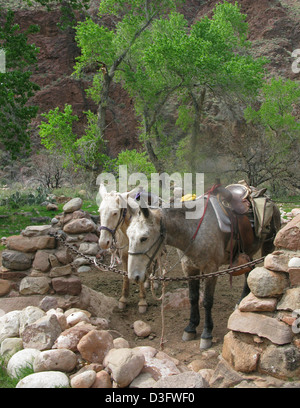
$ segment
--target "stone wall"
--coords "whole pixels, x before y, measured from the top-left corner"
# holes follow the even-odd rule
[[[276,251],[266,257],[263,267],[258,267],[249,272],[248,283],[251,291],[249,295],[243,299],[238,308],[233,312],[228,321],[229,332],[224,338],[222,357],[237,371],[244,373],[252,373],[257,372],[288,380],[300,378],[300,215],[298,215],[282,229],[278,233],[275,240]]]
[[[81,210],[82,202],[81,198],[75,198],[64,205],[62,214],[53,218],[51,225],[35,226],[28,226],[20,235],[8,237],[6,241],[6,248],[2,254],[2,266],[0,270],[0,308],[6,312],[13,310],[19,310],[29,305],[40,306],[42,301],[43,308],[49,309],[45,303],[49,302],[49,308],[59,307],[65,310],[71,307],[76,307],[88,309],[92,307],[90,303],[103,303],[102,301],[92,302],[90,297],[98,296],[96,292],[82,285],[79,274],[88,271],[89,267],[85,258],[75,257],[73,253],[54,238],[49,236],[49,232],[54,232],[62,229],[67,235],[66,240],[83,253],[89,255],[95,255],[101,252],[98,244],[97,217],[93,217]],[[97,315],[98,310],[89,310]]]

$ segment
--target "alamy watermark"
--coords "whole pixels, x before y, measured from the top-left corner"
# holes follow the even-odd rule
[[[292,67],[292,72],[296,74],[300,73],[300,49],[295,49],[292,54],[292,58],[296,58],[294,62],[293,60]]]
[[[195,173],[197,174],[188,173],[180,174],[178,171],[170,175],[166,172],[162,173],[151,173],[150,181],[144,173],[136,173],[128,174],[126,165],[120,165],[118,169],[119,173],[117,177],[111,173],[101,173],[97,178],[97,185],[105,184],[108,192],[113,191],[117,191],[121,193],[127,192],[136,186],[141,188],[145,193],[152,192],[149,196],[153,200],[159,196],[162,201],[162,208],[169,208],[172,201],[172,207],[177,208],[182,208],[183,204],[181,200],[182,195],[190,194],[191,201],[185,201],[184,205],[190,210],[186,212],[186,219],[196,219],[202,216],[203,208],[204,184],[204,173]],[[120,205],[124,207],[128,204],[120,202]],[[147,205],[142,200],[140,205]],[[176,198],[176,190],[179,194]],[[174,200],[170,199],[174,196]]]

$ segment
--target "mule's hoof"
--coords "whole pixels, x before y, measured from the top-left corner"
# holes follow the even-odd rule
[[[183,333],[182,340],[185,341],[190,341],[195,339],[197,334],[194,332],[188,332],[184,331]]]
[[[139,313],[142,314],[146,313],[147,309],[147,305],[139,305],[138,308]]]
[[[149,281],[145,281],[144,284],[144,288],[147,289],[150,287]]]
[[[200,344],[200,350],[204,350],[210,348],[212,345],[212,339],[202,339],[201,337]]]
[[[126,303],[124,302],[119,301],[118,303],[118,307],[120,310],[124,310],[126,307]]]

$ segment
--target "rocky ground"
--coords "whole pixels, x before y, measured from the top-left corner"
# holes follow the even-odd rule
[[[3,309],[12,301],[17,305],[19,299],[27,300],[26,305],[30,304],[29,308],[14,307],[0,318],[0,339],[2,355],[23,345],[24,349],[21,354],[26,354],[26,349],[34,349],[34,359],[37,355],[36,350],[45,353],[43,359],[50,358],[47,353],[51,351],[51,368],[46,365],[48,371],[62,360],[61,352],[52,353],[52,351],[61,348],[69,350],[73,353],[69,360],[74,362],[72,368],[61,368],[73,388],[80,387],[71,377],[84,367],[95,372],[83,375],[89,377],[91,387],[98,377],[104,377],[106,386],[129,387],[138,375],[133,376],[126,385],[113,370],[113,366],[119,366],[122,360],[136,360],[141,374],[150,374],[151,379],[147,378],[147,386],[155,386],[162,374],[161,370],[170,369],[173,377],[184,373],[186,381],[193,381],[193,385],[188,382],[186,386],[208,386],[217,388],[240,387],[253,387],[257,388],[299,386],[298,381],[288,382],[256,372],[246,375],[232,369],[221,356],[224,338],[228,331],[229,317],[232,316],[244,283],[244,276],[234,277],[231,285],[228,276],[219,277],[216,289],[213,312],[214,326],[213,347],[205,352],[199,349],[200,335],[203,326],[203,309],[201,305],[201,321],[196,339],[188,342],[183,342],[181,338],[183,330],[189,320],[189,307],[187,282],[172,281],[166,284],[164,302],[157,299],[161,295],[162,287],[158,287],[154,294],[148,289],[147,296],[148,308],[145,314],[138,314],[138,287],[132,283],[128,305],[124,311],[117,308],[122,286],[122,276],[112,272],[103,272],[93,267],[78,266],[76,276],[70,274],[73,269],[67,256],[60,247],[55,250],[48,249],[38,250],[35,246],[49,240],[47,236],[39,236],[47,226],[32,226],[23,231],[22,235],[7,238],[6,242],[8,249],[3,256],[5,263],[1,284]],[[85,238],[93,236],[89,229],[92,223],[87,214],[77,208],[67,209],[74,199],[64,206],[64,214],[55,221],[62,223],[64,231],[70,233],[69,239],[81,248],[83,244],[73,239],[79,239],[77,228],[84,226]],[[75,280],[70,295],[83,295],[82,299],[93,298],[96,303],[109,305],[105,312],[92,315],[85,310],[73,310],[63,295],[65,289],[56,285],[59,280],[62,285]],[[15,272],[8,269],[20,269],[19,264],[13,255],[29,257],[28,249],[38,251],[29,258],[34,270],[29,269],[19,284],[9,282],[4,278],[22,275],[23,271]],[[166,266],[167,270],[177,262],[178,256],[175,249],[167,247]],[[182,277],[181,266],[177,265],[172,271],[171,277]],[[118,352],[112,351],[112,361],[105,361],[108,350],[122,348]],[[47,283],[46,287],[33,287],[37,280],[43,279]],[[144,360],[136,357],[136,352],[144,351]],[[287,240],[289,244],[293,242],[298,247],[295,237]],[[103,260],[109,264],[110,258],[108,254]],[[271,259],[278,263],[277,255]],[[93,248],[94,243],[89,243],[89,249]],[[85,345],[82,349],[79,343],[82,341]],[[182,375],[179,381],[182,387],[183,381]],[[155,368],[149,369],[149,365],[154,364]],[[102,339],[106,345],[103,350]],[[91,305],[90,300],[84,304]],[[60,293],[60,297],[52,296]],[[10,338],[14,339],[11,345]],[[32,284],[27,287],[27,282]],[[291,216],[297,215],[291,212]]]

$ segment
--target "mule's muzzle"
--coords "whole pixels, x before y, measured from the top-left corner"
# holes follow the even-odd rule
[[[135,281],[137,283],[144,282],[145,280],[145,274],[144,272],[136,271],[132,273],[128,273],[128,278],[131,280]]]
[[[98,242],[99,245],[102,250],[106,250],[110,248],[111,247],[111,243],[112,243],[110,239],[102,239],[100,238]]]

